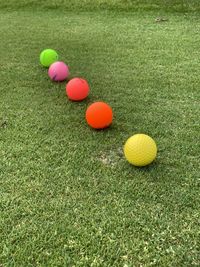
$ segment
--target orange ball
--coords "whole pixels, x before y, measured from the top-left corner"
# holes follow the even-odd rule
[[[86,120],[89,125],[90,126],[95,129],[102,129],[106,128],[110,126],[112,122],[113,116],[112,108],[107,104],[103,102],[95,102],[88,107],[86,113]]]

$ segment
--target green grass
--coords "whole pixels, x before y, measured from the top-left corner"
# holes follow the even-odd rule
[[[177,11],[181,12],[196,11],[200,11],[200,7],[199,0],[47,0],[49,1],[43,0],[17,0],[19,1],[13,0],[9,0],[3,1],[0,2],[0,8],[7,9],[16,9],[20,8],[27,9],[37,8],[42,9],[57,9],[74,10],[78,11],[83,10],[93,10],[91,11],[102,9],[106,10],[110,9],[115,10],[146,10],[154,10]]]
[[[1,58],[0,72],[1,76],[0,91],[0,169],[0,265],[4,267],[61,267],[65,266],[120,267],[154,266],[163,267],[200,266],[199,249],[199,181],[199,120],[200,54],[199,16],[194,14],[163,13],[170,21],[156,24],[154,20],[158,11],[138,12],[127,12],[95,11],[79,13],[75,11],[67,12],[55,10],[37,11],[19,11],[2,10],[0,14]],[[47,76],[47,70],[41,67],[38,60],[40,51],[48,46],[59,51],[60,57],[70,65],[71,77],[78,76],[86,78],[92,87],[89,100],[79,103],[68,102],[65,95],[65,83],[60,84],[52,83]],[[130,166],[121,154],[121,150],[126,139],[133,134],[143,132],[150,135],[156,140],[159,152],[156,162],[149,167],[141,169]],[[107,101],[113,108],[114,114],[113,127],[104,131],[93,131],[86,125],[84,114],[88,104],[97,100]]]

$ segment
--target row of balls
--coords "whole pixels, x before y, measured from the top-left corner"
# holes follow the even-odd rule
[[[129,138],[126,142],[124,146],[124,154],[129,163],[139,167],[145,166],[151,163],[156,158],[157,152],[157,147],[155,141],[149,136],[145,134],[135,134]],[[95,102],[88,107],[86,111],[85,117],[87,122],[89,126],[95,129],[103,129],[108,127],[112,124],[113,116],[113,112],[111,107],[107,103],[103,102]],[[48,68],[48,74],[51,80],[56,82],[60,82],[66,80],[69,76],[69,69],[67,65],[63,62],[58,60],[58,54],[55,50],[51,49],[46,49],[41,52],[40,57],[40,62],[43,66]],[[89,94],[90,90],[88,82],[84,79],[80,78],[72,78],[66,85],[66,94],[70,100],[75,101],[81,101],[85,99]]]

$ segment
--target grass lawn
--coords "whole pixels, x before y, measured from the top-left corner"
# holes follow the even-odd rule
[[[125,267],[154,266],[163,267],[200,266],[200,198],[199,159],[200,77],[199,73],[200,65],[200,19],[198,14],[190,13],[161,12],[170,21],[161,23],[153,22],[158,15],[158,10],[131,12],[117,10],[109,11],[67,11],[47,8],[43,11],[26,9],[0,10],[0,56],[1,60],[0,71],[1,77],[0,94],[0,267],[80,267]],[[54,48],[59,52],[60,58],[70,65],[71,77],[80,76],[87,79],[91,87],[91,93],[87,101],[79,103],[69,102],[65,95],[65,83],[58,84],[50,82],[46,70],[39,65],[39,53],[45,48]],[[129,165],[121,152],[123,145],[127,138],[138,132],[147,133],[155,139],[159,149],[157,160],[151,166],[140,169]],[[103,100],[112,106],[114,113],[114,120],[111,128],[104,131],[94,131],[87,126],[84,118],[87,105],[98,100]]]

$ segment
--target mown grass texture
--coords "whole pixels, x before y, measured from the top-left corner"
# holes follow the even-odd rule
[[[0,136],[0,154],[1,162],[0,185],[0,264],[5,267],[10,266],[24,267],[33,266],[121,266],[125,267],[136,266],[199,266],[199,116],[199,91],[200,81],[198,73],[200,64],[199,57],[199,17],[194,14],[185,15],[173,13],[164,14],[170,20],[165,23],[154,23],[157,11],[132,13],[103,11],[99,12],[66,12],[57,10],[51,11],[8,11],[2,10],[0,16],[1,55],[0,114],[1,121]],[[91,94],[87,101],[79,103],[69,102],[65,95],[65,83],[59,84],[52,83],[47,76],[47,70],[41,67],[38,60],[40,51],[47,47],[55,48],[59,53],[61,59],[69,64],[71,77],[80,76],[87,79],[91,87]],[[156,162],[147,168],[139,169],[129,165],[124,158],[121,152],[125,140],[131,135],[138,132],[150,134],[156,141],[158,146],[158,156]],[[112,127],[105,131],[94,131],[87,126],[84,117],[87,106],[97,100],[107,101],[113,108],[114,118]]]

